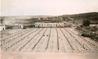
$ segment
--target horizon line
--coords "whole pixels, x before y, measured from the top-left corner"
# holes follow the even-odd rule
[[[45,16],[48,17],[57,16],[70,15],[80,14],[91,13],[98,13],[97,11],[95,12],[83,12],[77,13],[67,14],[55,15],[11,15],[13,16],[9,15],[4,15],[6,16],[2,15],[4,16],[0,15],[0,17],[23,17],[21,16],[28,17],[32,17],[30,16],[35,17],[41,17]]]

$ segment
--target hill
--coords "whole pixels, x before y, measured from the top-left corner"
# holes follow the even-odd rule
[[[92,24],[93,23],[98,23],[98,12],[91,12],[87,13],[83,13],[79,14],[67,15],[63,15],[60,17],[67,18],[70,20],[76,21],[80,21],[80,22],[84,20],[90,20]]]
[[[46,15],[38,16],[6,16],[0,17],[0,23],[7,24],[12,24],[10,23],[14,24],[14,23],[18,24],[16,23],[21,24],[31,24],[35,22],[63,22],[64,21],[76,23],[80,23],[84,20],[89,20],[93,23],[98,23],[98,12],[91,12],[87,13],[83,13],[77,14],[67,15],[53,16],[46,16],[48,15],[44,16]]]

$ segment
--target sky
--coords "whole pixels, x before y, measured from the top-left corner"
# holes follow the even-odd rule
[[[0,8],[0,16],[18,16],[33,15],[56,15],[71,14],[75,14],[89,12],[98,12],[98,0],[0,0],[0,5],[1,3]]]

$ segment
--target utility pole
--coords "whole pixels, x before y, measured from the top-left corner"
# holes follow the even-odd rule
[[[1,17],[0,21],[0,25],[3,26],[3,30],[7,29],[6,28],[6,26],[4,24],[4,17]]]

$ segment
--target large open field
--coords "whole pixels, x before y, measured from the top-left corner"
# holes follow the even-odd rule
[[[88,38],[84,38],[84,37],[78,35],[78,32],[73,29],[74,28],[70,28],[66,27],[68,28],[38,28],[24,29],[20,29],[6,30],[3,32],[0,32],[2,33],[0,41],[2,42],[0,42],[0,46],[3,52],[4,51],[16,51],[14,52],[18,51],[17,52],[21,51],[22,52],[27,52],[25,51],[30,52],[97,52],[98,50],[98,43]],[[3,35],[3,33],[5,34],[4,32],[10,32],[10,34]]]

